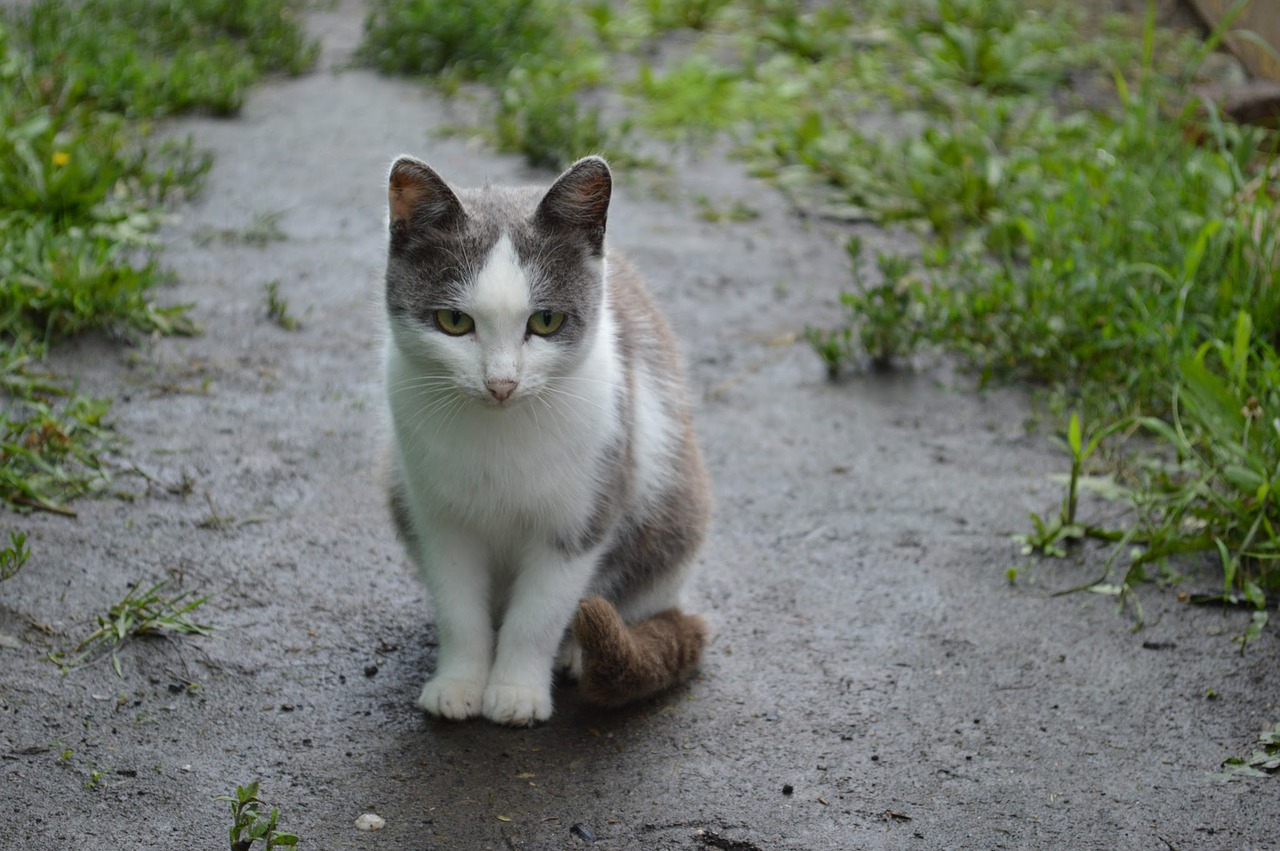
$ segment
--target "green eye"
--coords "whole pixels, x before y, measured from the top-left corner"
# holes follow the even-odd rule
[[[474,328],[474,320],[467,314],[458,310],[446,309],[440,309],[435,312],[434,317],[436,324],[444,333],[454,336],[460,336],[471,332]]]
[[[527,325],[528,329],[531,333],[541,336],[549,336],[560,329],[566,318],[565,313],[548,310],[541,310],[530,315]]]

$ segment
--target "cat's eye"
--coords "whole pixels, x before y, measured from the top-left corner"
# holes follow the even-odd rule
[[[530,315],[527,325],[529,332],[539,336],[550,336],[560,329],[567,316],[562,312],[547,310],[541,310]]]
[[[435,312],[434,318],[437,325],[444,333],[454,336],[462,336],[474,330],[474,321],[471,316],[461,311],[450,309],[440,309]]]

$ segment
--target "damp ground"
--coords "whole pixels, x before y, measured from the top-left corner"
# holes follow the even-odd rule
[[[204,193],[161,235],[180,282],[163,298],[192,305],[202,336],[151,340],[131,349],[91,339],[59,352],[54,366],[82,376],[82,391],[109,398],[126,446],[110,498],[76,502],[77,517],[24,516],[32,560],[0,589],[0,804],[9,848],[225,848],[229,814],[214,798],[254,779],[303,848],[948,849],[1250,849],[1280,844],[1274,780],[1215,782],[1209,776],[1280,718],[1280,645],[1272,629],[1240,656],[1236,643],[1247,614],[1182,605],[1171,589],[1143,589],[1144,630],[1100,594],[1051,595],[1099,574],[1105,550],[1031,566],[1010,537],[1059,500],[1064,456],[1030,421],[1035,408],[1019,390],[979,389],[941,360],[831,383],[799,332],[832,323],[848,275],[844,227],[799,217],[778,194],[720,156],[677,153],[671,169],[619,173],[609,239],[641,268],[682,342],[694,390],[697,428],[714,484],[716,519],[687,602],[708,615],[716,633],[699,676],[676,692],[620,712],[595,711],[561,688],[553,720],[528,731],[432,721],[412,705],[437,652],[429,601],[395,540],[380,483],[383,425],[376,298],[385,243],[385,169],[398,152],[416,153],[456,184],[548,182],[552,177],[440,129],[456,122],[450,106],[424,86],[346,67],[360,35],[360,10],[349,2],[311,16],[328,70],[258,88],[237,120],[193,119],[172,126],[217,156]],[[42,657],[84,637],[133,584],[166,580],[168,590],[217,595],[196,612],[216,637],[138,640],[118,654],[64,675]],[[760,214],[747,222],[708,223],[698,212],[742,203]],[[866,226],[859,233],[868,249],[910,249],[904,236]],[[268,284],[298,324],[290,331],[268,315]],[[365,812],[385,818],[382,831],[356,831]]]

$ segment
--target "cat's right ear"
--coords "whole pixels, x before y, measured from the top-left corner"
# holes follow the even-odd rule
[[[450,228],[458,225],[465,219],[465,213],[458,198],[439,175],[424,163],[410,156],[400,156],[390,170],[388,194],[391,232],[393,236],[413,228]]]
[[[599,255],[602,251],[612,187],[612,176],[606,161],[598,156],[589,156],[579,160],[557,179],[539,204],[536,214],[537,220],[585,234],[594,252]]]

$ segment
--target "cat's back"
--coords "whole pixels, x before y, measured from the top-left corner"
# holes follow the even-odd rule
[[[620,355],[629,367],[634,365],[647,371],[650,376],[661,384],[664,391],[682,411],[685,407],[684,372],[678,344],[673,333],[637,267],[624,254],[611,250],[607,253],[608,304],[613,324],[617,329]]]

